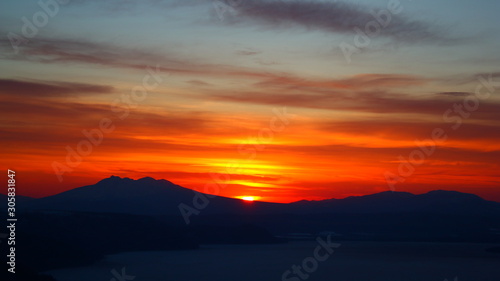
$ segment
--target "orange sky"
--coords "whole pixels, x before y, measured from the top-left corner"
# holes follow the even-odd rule
[[[335,22],[318,23],[313,19],[276,26],[264,19],[243,14],[239,19],[221,21],[200,4],[172,6],[162,12],[149,10],[147,20],[139,13],[134,17],[111,8],[102,14],[82,2],[70,5],[33,39],[18,46],[15,54],[8,39],[1,40],[0,97],[0,149],[2,166],[16,171],[19,195],[42,197],[96,182],[112,175],[135,178],[150,176],[204,192],[206,185],[217,181],[221,186],[219,195],[231,197],[254,196],[264,201],[289,202],[304,199],[340,198],[392,190],[420,193],[440,189],[475,193],[487,199],[500,201],[500,112],[498,56],[499,38],[456,38],[451,34],[436,32],[439,28],[416,17],[418,9],[410,7],[398,20],[399,29],[389,29],[348,63],[337,46],[354,36],[349,30],[340,30]],[[323,3],[323,11],[338,12],[339,7]],[[405,28],[422,29],[413,31],[410,38],[400,36]],[[9,17],[4,25],[16,30],[18,23]],[[359,7],[351,11],[359,13],[358,19],[371,16]],[[12,14],[24,15],[26,7],[13,7]],[[419,144],[434,138],[433,147],[419,148]],[[486,12],[496,10],[485,8],[484,18],[497,17]],[[99,19],[94,22],[83,21],[90,15]],[[154,4],[137,4],[145,9]],[[467,7],[456,7],[458,14]],[[423,33],[435,37],[419,38]],[[479,21],[477,29],[485,28]]]
[[[8,107],[2,102],[2,112],[10,118],[3,128],[4,165],[17,171],[19,183],[19,193],[37,197],[49,195],[83,185],[92,184],[105,177],[112,175],[135,178],[147,176],[167,179],[177,184],[202,191],[213,192],[204,189],[206,184],[215,182],[221,184],[220,195],[232,197],[243,196],[257,196],[263,201],[288,202],[303,199],[341,198],[346,196],[367,194],[390,190],[384,175],[387,171],[399,176],[400,155],[407,160],[413,151],[423,151],[415,144],[415,140],[430,139],[435,128],[442,128],[450,136],[446,141],[437,143],[432,154],[413,166],[415,171],[402,182],[395,185],[395,190],[420,193],[435,189],[449,189],[476,193],[490,199],[498,200],[498,132],[481,124],[492,112],[473,112],[478,117],[453,131],[454,124],[432,119],[434,112],[425,113],[424,104],[416,104],[413,112],[375,113],[369,108],[362,110],[347,109],[329,113],[330,117],[324,118],[322,109],[310,115],[298,107],[261,106],[259,113],[246,112],[234,115],[223,109],[218,112],[179,112],[160,111],[155,105],[140,105],[123,120],[104,103],[62,102],[51,97],[34,98],[27,100],[10,96]],[[99,125],[103,118],[109,118],[113,132],[105,133]],[[436,98],[428,103],[441,104],[444,113],[451,101]],[[85,154],[91,139],[99,144],[91,146],[91,154]]]

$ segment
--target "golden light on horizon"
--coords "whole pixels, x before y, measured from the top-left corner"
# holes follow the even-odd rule
[[[254,201],[260,199],[260,197],[258,196],[238,196],[234,198],[240,199],[246,201]]]

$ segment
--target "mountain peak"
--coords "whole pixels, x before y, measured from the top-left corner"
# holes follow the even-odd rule
[[[366,200],[366,199],[370,200],[375,199],[390,199],[388,200],[407,198],[415,196],[414,194],[408,192],[392,191],[385,191],[381,192],[367,195],[355,196],[350,196],[344,199],[361,199]]]
[[[456,191],[444,190],[433,190],[421,195],[423,197],[431,197],[439,199],[462,199],[481,200],[485,200],[482,198],[474,194],[460,192]]]
[[[121,183],[125,181],[131,181],[132,179],[126,177],[122,178],[121,177],[113,175],[108,178],[103,179],[98,182],[97,185],[110,184],[116,184]]]
[[[144,177],[136,180],[126,177],[121,177],[112,175],[108,178],[103,179],[94,185],[89,187],[97,187],[100,189],[105,189],[126,191],[141,192],[159,190],[167,188],[175,188],[180,187],[171,182],[163,179],[157,179],[150,177]]]
[[[143,183],[152,183],[160,181],[164,181],[162,180],[158,180],[154,178],[150,177],[144,177],[139,179],[136,181]]]

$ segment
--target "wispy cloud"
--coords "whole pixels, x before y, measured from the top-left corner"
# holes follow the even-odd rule
[[[255,78],[265,78],[270,76],[266,73],[259,70],[249,68],[206,62],[195,61],[190,58],[183,58],[174,53],[166,54],[161,54],[157,52],[124,47],[111,44],[79,40],[68,39],[40,38],[29,43],[19,47],[19,54],[15,55],[10,52],[11,47],[9,41],[5,39],[0,39],[0,50],[4,50],[4,59],[44,63],[72,63],[79,64],[83,63],[115,68],[134,69],[142,71],[146,65],[152,65],[161,64],[160,70],[163,72],[182,75],[206,75],[224,77],[229,75],[238,77]]]
[[[113,92],[114,88],[110,86],[96,85],[80,83],[75,83],[55,81],[36,81],[32,80],[28,81],[24,80],[6,79],[0,79],[0,96],[27,97],[50,97],[71,96],[79,94],[108,94]]]
[[[276,80],[271,82],[266,81],[260,86],[280,85],[280,87],[275,87],[271,90],[266,88],[260,89],[229,91],[222,90],[216,91],[207,91],[209,97],[215,100],[242,103],[269,105],[282,105],[294,107],[342,111],[363,112],[386,114],[396,113],[433,115],[440,118],[445,111],[452,107],[454,103],[461,100],[450,100],[450,96],[458,99],[465,94],[449,94],[415,95],[408,94],[403,90],[397,89],[405,85],[401,83],[369,83],[371,87],[361,81],[357,84],[354,79],[349,83],[334,81],[325,81],[324,84],[307,81],[290,83]],[[474,118],[497,121],[500,117],[500,103],[489,100],[481,103],[481,110],[474,113]],[[416,80],[409,83],[417,83]]]
[[[234,17],[231,23],[244,22],[251,22],[271,28],[288,28],[301,27],[313,30],[320,30],[335,33],[354,33],[354,27],[363,28],[369,22],[375,19],[370,8],[361,5],[345,2],[295,1],[281,1],[256,0],[252,1],[245,1],[237,7],[238,15]],[[445,32],[443,28],[426,22],[410,18],[409,16],[400,14],[394,15],[393,13],[390,24],[381,31],[380,35],[397,41],[413,43],[430,42],[451,42],[455,41]]]
[[[463,97],[471,95],[471,93],[467,92],[439,92],[441,93],[437,93],[437,95],[443,96],[458,97]]]
[[[260,51],[252,49],[245,49],[243,50],[239,50],[235,51],[235,54],[243,56],[251,56],[256,55],[262,53],[262,51]]]
[[[201,80],[190,80],[185,83],[188,83],[194,86],[211,86],[213,85],[209,83]]]
[[[312,127],[316,126],[325,132],[333,132],[348,135],[355,137],[375,137],[390,140],[407,140],[410,144],[416,139],[422,139],[429,138],[430,133],[437,127],[445,126],[442,122],[427,122],[392,120],[363,120],[359,121],[342,121],[318,122],[315,124],[311,124]],[[496,142],[500,141],[500,127],[497,125],[485,125],[472,123],[462,124],[461,130],[453,131],[453,141],[475,141],[480,140]]]
[[[273,77],[267,80],[261,81],[254,85],[259,86],[294,88],[299,87],[303,89],[309,88],[310,89],[316,88],[331,89],[358,89],[379,88],[392,88],[413,86],[420,85],[430,82],[432,80],[423,77],[397,74],[361,74],[343,78],[315,80],[289,76],[281,76]]]

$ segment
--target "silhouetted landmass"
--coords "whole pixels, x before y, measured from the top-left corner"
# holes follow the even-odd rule
[[[195,249],[199,246],[189,235],[187,228],[166,225],[150,217],[133,215],[100,213],[49,212],[45,211],[36,213],[18,213],[19,219],[16,226],[16,254],[18,259],[35,271],[47,270],[51,269],[92,263],[108,254],[130,251]]]
[[[217,196],[210,198],[207,206],[198,210],[199,214],[190,216],[190,226],[199,231],[212,229],[212,233],[204,233],[202,241],[225,241],[231,244],[233,240],[226,231],[226,236],[214,234],[215,228],[237,227],[243,223],[263,227],[274,235],[285,236],[289,233],[310,233],[312,237],[323,231],[333,231],[339,234],[338,240],[404,241],[497,242],[500,238],[500,203],[485,200],[475,195],[452,191],[438,190],[419,195],[403,192],[384,192],[370,195],[317,201],[301,201],[285,204],[262,202],[246,202],[236,199]],[[133,214],[155,216],[168,225],[185,225],[179,209],[179,204],[184,204],[193,208],[194,191],[176,185],[168,181],[145,178],[135,180],[113,176],[103,180],[94,185],[82,187],[45,198],[28,201],[24,204],[28,210],[67,210],[84,212]]]
[[[252,225],[214,226],[207,225],[201,226],[188,226],[171,222],[168,218],[159,219],[151,216],[124,214],[100,213],[89,213],[66,211],[40,211],[38,212],[22,212],[18,214],[19,220],[16,226],[16,253],[17,261],[23,265],[17,271],[30,272],[41,272],[53,269],[89,265],[109,254],[134,251],[185,250],[198,248],[200,243],[226,243],[230,244],[275,243],[284,241],[273,236],[265,229]]]
[[[317,201],[308,201],[304,200],[286,204],[263,202],[253,202],[249,204],[238,199],[217,196],[210,198],[208,206],[202,210],[201,215],[228,214],[272,215],[281,214],[354,214],[421,213],[463,215],[491,215],[500,216],[500,203],[485,200],[476,195],[452,191],[438,190],[419,195],[415,195],[405,192],[384,192],[370,195]],[[48,197],[27,201],[23,205],[32,210],[67,210],[89,212],[123,213],[145,215],[159,215],[180,216],[179,207],[180,202],[193,207],[194,191],[174,184],[165,180],[157,180],[150,178],[144,178],[137,180],[112,176],[93,185],[81,187]]]
[[[200,214],[190,215],[190,224],[186,225],[179,209],[179,203],[193,207],[194,191],[176,185],[168,181],[149,178],[134,180],[126,178],[110,177],[93,185],[82,187],[44,198],[38,199],[19,197],[17,204],[19,221],[17,228],[18,250],[25,267],[35,272],[57,268],[90,264],[108,254],[133,251],[196,249],[199,244],[221,243],[228,244],[257,244],[280,243],[291,237],[313,238],[334,232],[336,241],[402,241],[455,242],[500,242],[500,203],[487,201],[475,195],[451,191],[434,191],[419,195],[403,192],[384,192],[372,195],[315,201],[304,200],[287,204],[260,202],[247,202],[237,199],[216,196],[210,198],[207,206],[198,210]],[[499,250],[492,247],[491,252]]]

